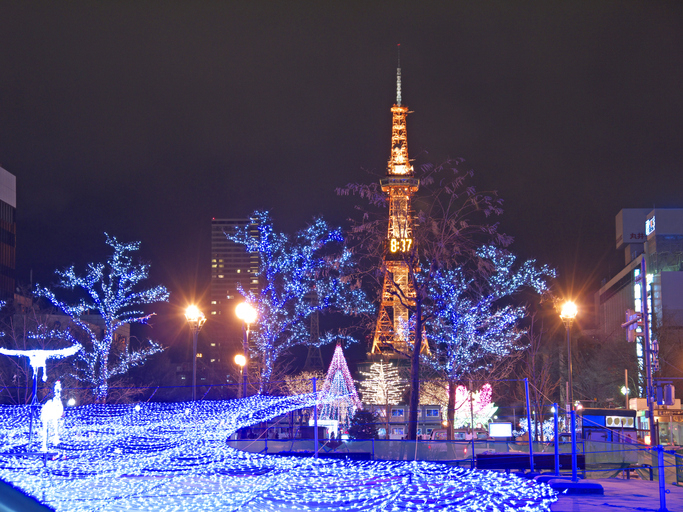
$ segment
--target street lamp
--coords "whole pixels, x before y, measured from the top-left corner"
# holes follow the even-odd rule
[[[196,401],[196,374],[197,346],[198,334],[206,320],[205,315],[200,311],[196,305],[191,305],[186,308],[185,315],[191,330],[193,338],[193,367],[192,390],[192,400]]]
[[[621,388],[621,392],[625,397],[626,405],[626,409],[629,409],[629,388],[625,387],[627,386],[622,386]]]
[[[239,319],[243,321],[243,352],[245,359],[248,353],[248,340],[250,323],[251,324],[257,320],[257,312],[248,302],[244,302],[237,305],[236,310],[236,314]],[[246,399],[247,391],[248,367],[244,365],[243,370],[242,383],[243,387],[242,392],[242,397]]]
[[[577,314],[577,307],[575,303],[571,301],[568,301],[563,304],[561,311],[560,316],[566,327],[566,332],[568,352],[568,379],[569,385],[568,400],[569,404],[568,411],[574,411],[572,369],[571,344],[570,332],[572,324]]]
[[[234,361],[240,368],[240,379],[239,384],[238,397],[243,395],[242,387],[243,383],[243,373],[244,367],[246,363],[246,359],[244,355],[238,354],[234,357]]]

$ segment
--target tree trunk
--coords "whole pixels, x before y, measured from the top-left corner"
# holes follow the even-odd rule
[[[447,440],[452,441],[454,436],[454,427],[455,405],[457,385],[455,381],[449,379],[448,384],[448,397],[447,420],[448,424],[447,427]]]
[[[389,433],[390,425],[389,423],[390,421],[391,408],[387,398],[387,402],[385,405],[385,439],[390,439],[390,431]]]
[[[421,306],[419,297],[417,297],[415,315],[416,319],[415,324],[415,342],[411,362],[411,388],[409,408],[409,417],[408,440],[417,440],[417,432],[418,418],[417,414],[419,405],[420,367],[419,361],[422,343],[422,329]]]
[[[98,362],[99,366],[96,381],[96,387],[95,394],[97,403],[106,403],[108,392],[108,368],[109,348],[101,351]]]

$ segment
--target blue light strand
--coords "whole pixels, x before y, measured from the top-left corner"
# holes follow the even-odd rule
[[[374,308],[361,289],[347,279],[353,269],[352,254],[343,244],[344,240],[341,230],[331,229],[323,219],[317,218],[307,227],[291,237],[283,233],[276,232],[268,212],[255,211],[252,216],[258,231],[258,237],[254,237],[249,226],[238,228],[232,233],[225,233],[228,239],[238,244],[244,245],[247,251],[259,254],[259,268],[255,276],[247,276],[248,281],[257,276],[260,284],[260,291],[245,291],[245,283],[238,283],[238,291],[258,312],[258,322],[253,326],[252,339],[257,353],[249,356],[258,357],[263,361],[260,392],[265,392],[264,384],[270,381],[274,366],[280,357],[297,345],[314,344],[319,346],[340,339],[350,342],[356,342],[353,338],[337,333],[328,333],[316,341],[312,339],[306,321],[314,312],[339,312],[349,315],[372,312]]]
[[[258,423],[296,409],[313,405],[316,396],[310,394],[291,397],[254,396],[241,400],[163,404],[153,403],[118,405],[92,404],[67,409],[60,435],[63,441],[57,448],[58,457],[43,468],[41,459],[13,457],[8,451],[19,450],[27,435],[28,406],[0,406],[3,452],[0,456],[0,477],[59,511],[122,510],[174,511],[209,510],[272,511],[294,510],[405,511],[450,510],[476,511],[489,510],[525,510],[548,511],[557,496],[548,486],[490,471],[475,471],[428,462],[384,461],[357,461],[268,456],[238,451],[226,445],[227,438],[239,428]]]

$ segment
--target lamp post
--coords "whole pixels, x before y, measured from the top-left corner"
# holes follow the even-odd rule
[[[569,403],[568,412],[574,410],[573,392],[572,371],[571,342],[570,332],[572,324],[577,314],[577,307],[575,303],[571,301],[568,301],[563,304],[561,311],[560,316],[566,327],[566,331],[568,354],[568,376],[569,390],[567,399]]]
[[[251,324],[257,320],[257,312],[248,302],[244,302],[237,305],[236,310],[236,314],[239,319],[243,321],[243,352],[245,359],[245,366],[243,366],[242,381],[242,397],[246,399],[247,393],[248,367],[246,365],[246,359],[248,352],[248,340],[250,323]]]
[[[243,373],[244,367],[246,363],[246,357],[242,354],[238,354],[234,357],[234,361],[240,368],[240,376],[238,393],[238,397],[243,395],[242,387],[243,385]]]
[[[191,330],[193,338],[193,367],[192,390],[192,400],[196,401],[196,387],[197,343],[199,331],[200,331],[206,320],[205,315],[200,311],[196,305],[191,305],[186,308],[185,315]]]

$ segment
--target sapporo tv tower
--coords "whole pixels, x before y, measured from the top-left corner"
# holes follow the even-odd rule
[[[414,343],[414,333],[409,324],[410,314],[409,307],[414,304],[415,290],[409,278],[408,260],[415,251],[413,232],[413,215],[411,205],[411,197],[419,189],[419,180],[414,177],[414,170],[409,160],[407,143],[406,120],[409,109],[401,103],[401,71],[399,54],[397,73],[397,93],[396,102],[391,109],[393,121],[392,128],[391,154],[388,164],[386,177],[380,180],[381,189],[388,196],[389,208],[387,236],[383,253],[383,267],[385,271],[379,312],[375,329],[371,354],[379,354],[385,357],[400,357],[410,352],[410,344]]]

